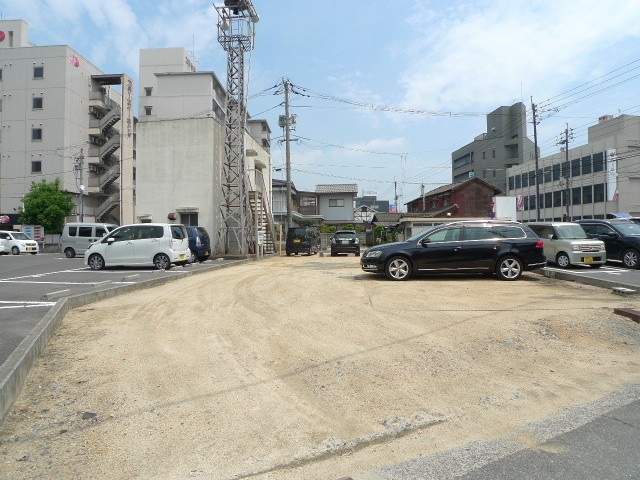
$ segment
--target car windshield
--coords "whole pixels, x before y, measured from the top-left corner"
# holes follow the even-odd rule
[[[22,232],[16,232],[12,234],[15,240],[32,240],[29,236]]]
[[[335,235],[336,238],[351,238],[356,235],[355,234],[354,232],[336,232]]]
[[[424,230],[423,230],[415,234],[406,241],[414,241],[418,240],[430,232],[441,226],[434,226]]]
[[[555,227],[556,232],[558,239],[584,239],[588,238],[583,228],[579,225],[560,225]]]
[[[614,225],[617,231],[623,235],[628,236],[640,236],[640,224],[632,222],[626,222],[624,223],[618,223]]]

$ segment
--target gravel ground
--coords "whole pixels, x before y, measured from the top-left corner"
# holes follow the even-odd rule
[[[485,276],[431,277],[395,283],[360,270],[357,257],[311,257],[274,258],[195,276],[78,308],[69,312],[29,375],[23,391],[0,429],[0,479],[50,478],[233,479],[311,479],[366,478],[371,472],[418,457],[456,450],[471,442],[491,442],[508,437],[526,436],[525,427],[575,406],[592,402],[640,381],[640,325],[613,314],[613,308],[637,306],[637,300],[615,296],[602,289],[571,284],[528,273],[518,282],[503,282]]]

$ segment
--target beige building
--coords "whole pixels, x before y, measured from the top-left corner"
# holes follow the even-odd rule
[[[22,199],[35,181],[60,179],[62,188],[74,194],[75,210],[68,220],[100,221],[130,224],[134,219],[135,188],[134,160],[134,83],[126,74],[106,74],[69,46],[36,46],[28,41],[28,24],[21,20],[2,20],[0,27],[0,213],[15,214],[22,210]]]
[[[183,47],[140,50],[139,121],[137,129],[137,221],[165,221],[206,227],[214,244],[221,223],[222,183],[225,131],[224,121],[225,101],[225,89],[214,72],[197,71],[196,63]],[[265,120],[248,120],[245,141],[248,188],[252,211],[259,211],[260,220],[266,215],[271,194],[270,128]]]
[[[640,216],[640,172],[638,166],[640,162],[640,116],[622,115],[615,117],[604,114],[597,124],[588,128],[588,143],[556,154],[539,159],[537,176],[534,162],[528,162],[508,169],[508,189],[506,195],[519,198],[519,209],[517,216],[519,221],[535,221],[539,208],[541,221],[554,221],[604,218],[608,215],[622,213]],[[539,186],[539,196],[536,202],[536,175]]]

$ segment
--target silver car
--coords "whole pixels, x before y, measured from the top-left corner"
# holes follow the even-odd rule
[[[544,242],[544,252],[548,260],[556,263],[559,268],[567,268],[578,265],[599,268],[606,262],[606,251],[604,242],[588,238],[583,228],[578,223],[564,222],[536,222],[527,224]]]

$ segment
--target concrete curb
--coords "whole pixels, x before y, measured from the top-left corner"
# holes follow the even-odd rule
[[[44,349],[62,319],[70,309],[85,305],[122,294],[141,289],[156,287],[175,280],[198,274],[235,266],[255,260],[254,258],[248,258],[227,263],[209,266],[195,271],[185,271],[178,274],[164,275],[160,277],[133,284],[116,286],[103,285],[108,288],[86,293],[61,298],[23,340],[14,351],[0,367],[0,424],[4,420],[9,410],[20,393],[30,369]]]
[[[545,277],[574,282],[594,286],[604,288],[613,289],[617,287],[621,287],[638,292],[638,287],[633,285],[624,284],[619,281],[615,281],[604,279],[597,279],[584,276],[568,271],[567,272],[554,270],[549,270],[545,268],[535,271],[544,275]]]

